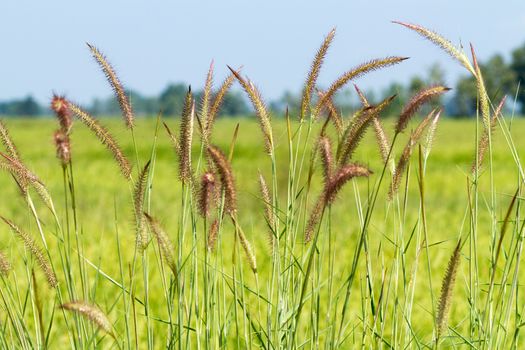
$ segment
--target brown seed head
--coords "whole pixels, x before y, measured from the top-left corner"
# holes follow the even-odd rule
[[[51,102],[51,109],[54,111],[59,123],[62,130],[65,134],[69,134],[70,130],[72,126],[72,114],[67,101],[63,96],[54,95]]]
[[[208,152],[212,160],[216,167],[220,177],[221,182],[221,186],[224,192],[225,198],[225,209],[227,213],[232,214],[236,213],[237,207],[237,199],[236,194],[235,183],[231,166],[229,162],[223,153],[217,147],[209,145]]]

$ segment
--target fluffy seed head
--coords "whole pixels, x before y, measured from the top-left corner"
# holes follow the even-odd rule
[[[104,55],[95,47],[89,43],[87,44],[93,56],[99,65],[105,75],[113,90],[118,101],[120,108],[122,112],[125,123],[128,128],[132,129],[134,125],[134,117],[132,107],[124,88],[117,75],[115,71]]]
[[[411,98],[411,99],[404,107],[400,115],[397,123],[395,128],[395,132],[398,133],[402,132],[407,126],[409,121],[417,112],[423,105],[432,99],[450,90],[451,89],[443,86],[431,86],[433,87],[424,88]]]
[[[180,144],[179,171],[180,180],[186,183],[190,183],[192,177],[191,158],[191,154],[193,131],[195,111],[195,106],[192,95],[191,88],[190,86],[186,95],[182,115],[180,130],[180,138],[179,136]]]
[[[231,166],[229,162],[223,153],[217,147],[213,146],[208,146],[208,152],[212,160],[216,167],[220,177],[222,189],[223,189],[225,197],[225,210],[230,214],[234,214],[237,209],[237,198],[236,194],[235,183]]]
[[[335,81],[332,84],[323,96],[324,97],[320,98],[315,109],[314,115],[318,115],[322,107],[326,102],[330,98],[342,87],[351,80],[355,79],[373,71],[390,66],[397,64],[407,59],[407,57],[388,57],[381,59],[375,59],[364,63],[346,72],[342,75]]]
[[[235,77],[233,74],[230,74],[223,82],[215,94],[211,105],[208,120],[207,127],[207,131],[208,135],[211,135],[213,124],[221,107],[225,97],[228,92],[233,84]]]
[[[198,201],[198,207],[200,215],[204,217],[208,217],[210,213],[211,207],[212,206],[215,192],[215,187],[216,183],[215,181],[215,177],[213,173],[208,171],[202,175]]]
[[[61,162],[63,166],[65,166],[70,163],[71,159],[71,149],[69,136],[67,134],[63,129],[60,129],[55,131],[54,137],[54,141],[56,149],[56,153],[57,157]]]
[[[334,163],[333,158],[332,152],[332,148],[330,140],[327,136],[321,136],[318,143],[323,169],[324,181],[326,185],[329,182],[332,175],[333,163]]]
[[[173,244],[165,232],[157,221],[147,213],[144,213],[150,227],[158,243],[161,252],[164,259],[174,275],[177,279],[178,273],[176,263],[175,253],[175,249]]]
[[[393,23],[401,25],[416,32],[423,37],[432,42],[449,54],[453,58],[463,65],[469,72],[475,75],[475,72],[467,57],[464,52],[461,51],[457,48],[448,40],[443,37],[439,34],[435,32],[418,25],[396,21],[393,21]]]
[[[4,276],[7,276],[12,267],[6,256],[1,252],[0,253],[0,274]]]
[[[259,91],[251,81],[247,81],[239,75],[240,74],[228,66],[228,67],[248,95],[253,105],[256,112],[263,135],[265,144],[265,149],[267,153],[271,155],[273,151],[273,139],[272,132],[270,115],[268,113],[264,102]]]
[[[450,309],[456,277],[460,261],[461,240],[459,241],[448,263],[445,275],[443,279],[439,301],[438,308],[437,318],[436,320],[438,337],[446,330],[449,311]]]
[[[150,162],[149,160],[141,171],[135,184],[133,195],[134,212],[135,216],[136,226],[136,242],[138,249],[142,252],[146,247],[148,243],[148,239],[145,225],[144,224],[144,217],[143,213],[144,209],[144,198],[146,187],[149,171]]]
[[[208,250],[211,251],[215,250],[217,238],[218,236],[219,226],[219,222],[216,218],[212,223],[209,229],[207,243]]]
[[[5,218],[0,216],[1,219],[8,225],[18,238],[22,241],[25,246],[29,251],[34,258],[46,277],[48,283],[52,288],[56,288],[58,286],[58,282],[57,278],[49,261],[45,256],[41,249],[35,241],[30,235],[23,231],[11,221]]]
[[[329,47],[335,35],[335,27],[328,34],[325,38],[322,44],[318,50],[312,63],[311,68],[304,86],[301,104],[300,118],[302,121],[305,117],[310,107],[311,99],[311,95],[314,89],[317,80],[319,75],[320,70]]]
[[[2,143],[4,146],[6,152],[11,158],[15,159],[19,159],[19,155],[17,149],[10,136],[7,128],[4,123],[0,120],[0,139]]]
[[[72,302],[65,303],[60,306],[62,309],[74,312],[79,314],[95,324],[97,327],[106,333],[114,337],[112,330],[112,325],[105,313],[101,311],[98,307],[87,303],[82,301],[70,301]]]
[[[106,128],[99,124],[99,122],[78,106],[70,102],[68,104],[74,115],[94,133],[99,140],[111,153],[118,164],[123,175],[126,179],[130,179],[131,171],[131,165],[121,149]]]
[[[274,232],[275,226],[275,221],[273,213],[272,200],[271,201],[270,191],[266,182],[262,174],[259,172],[259,187],[261,195],[261,199],[263,200],[264,204],[264,216],[267,223],[269,227],[269,241],[273,250],[275,243],[275,236]]]
[[[65,134],[69,134],[70,130],[72,126],[72,114],[67,101],[63,96],[54,95],[51,102],[51,108],[54,112],[59,122],[61,129]]]

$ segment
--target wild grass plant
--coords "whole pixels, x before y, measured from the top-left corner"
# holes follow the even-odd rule
[[[428,103],[449,90],[443,86],[428,86],[415,94],[392,121],[381,118],[395,95],[374,104],[355,86],[363,106],[349,116],[341,115],[332,98],[341,88],[365,74],[402,63],[406,57],[389,57],[370,60],[343,73],[324,91],[316,83],[336,30],[327,35],[315,56],[305,82],[300,111],[273,121],[257,86],[233,67],[219,89],[214,89],[214,63],[209,67],[201,100],[196,101],[189,87],[178,126],[158,115],[154,128],[143,131],[121,82],[103,53],[92,45],[88,46],[111,86],[121,107],[126,132],[116,135],[76,103],[57,95],[50,104],[59,122],[54,139],[57,176],[37,177],[5,125],[0,122],[0,137],[4,146],[0,166],[19,194],[16,210],[0,216],[13,237],[0,253],[0,343],[3,348],[168,348],[172,349],[261,348],[268,349],[325,348],[519,348],[523,342],[520,271],[523,242],[521,191],[524,175],[510,120],[501,117],[505,99],[494,106],[487,94],[473,47],[470,56],[436,33],[416,25],[396,22],[418,33],[457,60],[477,80],[479,116],[471,143],[471,165],[462,172],[463,185],[445,184],[436,189],[428,180],[435,136],[441,122],[441,109],[431,109]],[[250,140],[249,149],[238,149],[244,134],[239,125],[219,135],[215,123],[225,94],[237,81],[254,106],[261,141]],[[97,139],[106,149],[106,157],[113,158],[115,166],[104,171],[122,174],[117,178],[94,174],[100,184],[86,191],[79,190],[92,163],[77,158],[78,137]],[[493,131],[501,132],[509,161],[511,192],[500,192],[494,166]],[[437,216],[436,193],[446,192],[446,186],[464,189],[454,209],[461,220]],[[119,188],[112,201],[99,201],[101,217],[88,216],[90,199],[101,197],[110,178]],[[236,170],[239,152],[265,155],[259,162],[243,164],[254,176]],[[359,146],[373,141],[374,161],[360,159]],[[247,206],[242,185],[250,182],[259,190],[250,192],[257,207]],[[98,248],[96,228],[108,234],[115,245]],[[171,163],[164,156],[163,139],[171,141]],[[438,229],[432,224],[447,219]],[[42,180],[53,177],[59,184]]]

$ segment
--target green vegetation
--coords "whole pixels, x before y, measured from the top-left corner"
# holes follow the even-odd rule
[[[400,23],[440,46],[470,73],[476,84],[478,120],[441,120],[438,107],[426,112],[448,89],[442,86],[419,87],[393,118],[381,118],[396,99],[393,95],[374,105],[357,89],[362,105],[351,115],[340,115],[332,98],[348,82],[371,71],[393,66],[405,60],[402,56],[370,60],[342,74],[329,88],[316,94],[316,80],[335,32],[329,33],[317,53],[307,78],[297,115],[272,120],[255,85],[234,70],[217,90],[212,88],[213,68],[209,71],[200,101],[186,90],[180,120],[135,119],[126,91],[105,57],[93,46],[89,47],[114,90],[125,121],[93,118],[79,106],[55,95],[52,105],[58,120],[10,120],[7,126],[0,122],[2,187],[0,243],[0,345],[5,348],[168,348],[172,349],[259,348],[442,348],[519,348],[523,342],[523,316],[521,256],[523,246],[522,187],[524,176],[520,161],[525,121],[501,116],[502,104],[492,106],[473,48],[471,59],[439,35],[418,26]],[[257,119],[217,119],[222,100],[235,80],[251,99]]]

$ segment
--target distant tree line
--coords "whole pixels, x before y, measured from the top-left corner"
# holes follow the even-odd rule
[[[508,95],[511,102],[515,96],[520,113],[525,116],[525,57],[525,44],[512,51],[511,58],[508,63],[501,54],[496,54],[484,62],[480,62],[480,68],[485,79],[487,92],[493,101],[499,101],[504,95]],[[185,94],[189,86],[182,83],[174,83],[167,86],[158,96],[150,97],[133,90],[128,91],[135,113],[141,115],[154,115],[161,111],[166,116],[176,116],[180,115]],[[442,68],[436,64],[430,67],[425,76],[414,76],[405,84],[394,82],[382,91],[369,91],[365,93],[371,102],[377,102],[388,96],[396,94],[397,98],[389,107],[390,111],[385,111],[386,115],[391,114],[400,109],[412,95],[424,86],[440,84],[446,85]],[[476,91],[476,83],[473,77],[465,75],[458,79],[452,91],[442,100],[434,103],[444,106],[446,114],[450,116],[466,117],[475,115],[477,102]],[[37,116],[50,114],[48,107],[40,105],[31,95],[24,98],[0,102],[0,115],[15,116]],[[252,112],[247,99],[240,90],[232,90],[226,95],[220,114],[230,116],[246,115]],[[301,94],[287,91],[279,98],[270,102],[269,107],[275,112],[281,114],[287,108],[294,114],[300,106]],[[95,99],[85,108],[95,115],[116,115],[120,112],[118,103],[112,96],[104,99]],[[336,103],[343,113],[358,107],[359,103],[355,93],[348,89],[336,96]],[[196,91],[196,101],[200,101],[203,91]]]

